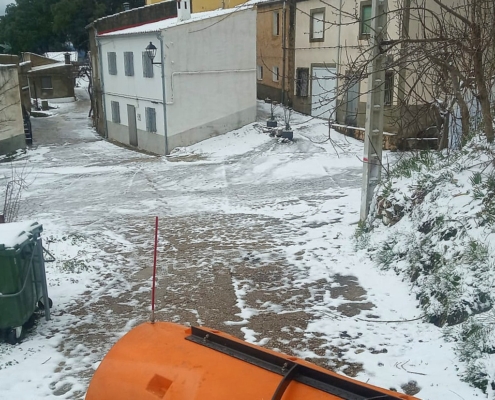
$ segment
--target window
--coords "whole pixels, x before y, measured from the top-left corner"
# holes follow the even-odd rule
[[[297,68],[296,71],[296,96],[304,97],[308,97],[309,79],[309,68]]]
[[[112,122],[116,123],[120,123],[120,109],[119,102],[111,101],[111,102]]]
[[[277,12],[273,12],[273,35],[278,36],[280,35],[280,12],[276,11]]]
[[[146,128],[147,132],[157,132],[156,125],[156,113],[155,108],[150,108],[146,107],[145,110],[146,124]]]
[[[134,76],[134,69],[133,52],[124,52],[124,62],[125,76]]]
[[[272,72],[272,79],[274,82],[278,82],[279,80],[279,68],[276,66],[274,66]]]
[[[372,10],[372,6],[370,1],[366,1],[361,3],[360,16],[360,39],[367,39],[371,32],[371,24]]]
[[[42,76],[41,79],[41,89],[44,90],[51,90],[53,89],[51,76]]]
[[[263,80],[263,66],[259,65],[257,65],[257,79],[259,80]]]
[[[385,105],[389,106],[393,104],[394,88],[394,75],[393,71],[386,71],[385,73],[384,104]]]
[[[110,75],[117,75],[117,70],[116,53],[114,52],[109,52],[107,53],[108,61],[108,71]]]
[[[143,52],[142,55],[143,75],[143,77],[150,78],[154,76],[153,66],[152,61],[148,55],[147,52]]]
[[[319,42],[324,41],[324,37],[325,25],[324,21],[325,17],[325,8],[320,8],[318,9],[314,9],[310,11],[310,42]]]

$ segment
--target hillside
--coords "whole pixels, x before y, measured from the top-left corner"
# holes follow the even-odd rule
[[[360,225],[356,233],[356,247],[363,251],[368,251],[374,263],[384,270],[392,270],[410,285],[423,311],[425,320],[442,328],[446,340],[455,343],[459,359],[465,363],[465,372],[461,373],[463,379],[486,392],[491,398],[495,392],[495,314],[493,310],[495,299],[495,173],[494,169],[495,147],[478,137],[470,140],[460,151],[422,152],[401,156],[393,167],[388,170],[382,183],[377,189],[371,215],[365,224]]]

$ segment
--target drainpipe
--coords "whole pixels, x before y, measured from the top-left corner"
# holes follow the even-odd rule
[[[283,17],[282,26],[282,31],[283,41],[282,45],[283,49],[283,56],[282,77],[282,92],[281,101],[282,105],[285,105],[285,83],[287,75],[286,74],[286,19],[286,1],[284,0],[283,2],[283,6],[282,19]]]
[[[100,39],[98,39],[96,29],[95,32],[95,38],[97,43],[99,56],[99,66],[100,72],[99,77],[101,85],[101,90],[103,106],[103,114],[105,122],[105,139],[108,139],[108,123],[106,107],[106,103],[104,86],[103,71],[103,65],[102,58],[103,58]]]
[[[337,46],[337,66],[336,89],[336,104],[337,108],[335,111],[335,122],[339,123],[338,122],[338,112],[337,112],[339,107],[338,100],[338,94],[340,90],[339,85],[340,81],[339,78],[341,67],[341,40],[342,18],[342,6],[343,0],[340,0],[339,9],[338,35],[337,40],[338,41]]]
[[[31,88],[31,81],[28,74],[27,73],[26,71],[27,83],[28,81],[28,87],[30,103],[31,103],[31,99],[33,98]],[[30,107],[31,109],[31,106]]]
[[[406,69],[408,60],[407,59],[407,55],[408,47],[407,43],[402,43],[399,53],[400,60],[399,65],[398,89],[397,94],[397,100],[400,118],[403,116],[404,103],[405,97]],[[409,37],[410,20],[411,6],[411,0],[404,0],[402,18],[401,39],[405,39]],[[403,136],[404,132],[402,123],[400,123],[398,129],[399,138]]]
[[[162,92],[163,102],[163,112],[164,124],[165,152],[165,157],[169,152],[168,142],[167,121],[166,89],[165,84],[165,67],[164,46],[162,32],[156,36],[160,42],[160,46],[161,68]]]

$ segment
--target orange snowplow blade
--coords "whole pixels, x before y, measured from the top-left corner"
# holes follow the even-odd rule
[[[102,361],[91,382],[85,400],[233,400],[300,400],[361,399],[378,398],[387,400],[415,400],[410,396],[372,386],[331,372],[300,359],[251,345],[229,335],[209,328],[188,328],[176,324],[160,322],[154,324],[145,323],[133,329],[117,342]]]

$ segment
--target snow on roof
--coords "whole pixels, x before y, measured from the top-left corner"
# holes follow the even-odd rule
[[[20,63],[19,62],[19,66],[24,66],[32,63],[30,62],[32,61],[25,61]]]
[[[77,61],[78,59],[78,55],[77,51],[70,51],[68,52],[48,52],[44,53],[44,56],[48,58],[62,62],[66,61],[65,60],[65,54],[68,53],[70,54],[70,60],[73,61]]]
[[[245,5],[254,5],[262,3],[278,3],[284,1],[282,0],[250,0],[243,4]]]
[[[49,69],[62,67],[68,65],[64,63],[66,62],[61,62],[57,63],[50,64],[34,67],[29,71],[31,72]]]
[[[154,6],[158,3],[153,3],[155,4],[150,4],[139,7],[133,8],[129,10],[125,10],[118,13],[113,14],[105,16],[95,20],[86,26],[85,29],[87,29],[91,27],[96,23],[102,21],[106,19],[112,18],[118,15],[119,15],[132,12],[136,10],[137,10],[153,6]],[[166,0],[162,2],[166,2],[173,1],[175,0]]]
[[[0,64],[0,67],[7,67],[5,68],[12,67],[17,67],[17,65],[15,64]]]
[[[196,22],[197,21],[230,14],[244,10],[251,9],[252,5],[242,5],[238,7],[229,9],[222,9],[211,11],[191,14],[191,18],[189,20],[179,21],[177,17],[167,18],[160,21],[149,23],[134,27],[121,29],[97,35],[101,37],[146,33],[157,32],[161,31],[161,30],[179,25]]]
[[[23,221],[25,222],[8,223],[0,224],[0,247],[9,248],[14,248],[20,245],[32,237],[32,231],[40,229],[41,225],[36,222],[32,221]]]

